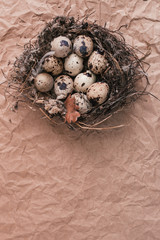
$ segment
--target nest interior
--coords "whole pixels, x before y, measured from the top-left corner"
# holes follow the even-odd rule
[[[30,42],[24,46],[24,51],[16,60],[13,67],[14,73],[11,78],[12,84],[18,84],[18,91],[20,95],[31,100],[34,103],[40,108],[44,110],[44,112],[51,120],[54,116],[45,111],[43,104],[36,104],[36,99],[48,96],[55,98],[54,94],[52,92],[44,93],[37,93],[34,86],[34,73],[38,69],[40,61],[45,54],[51,50],[51,41],[56,37],[60,36],[60,35],[68,37],[72,42],[77,36],[82,34],[90,37],[94,44],[94,49],[106,54],[109,65],[107,66],[105,71],[101,74],[97,75],[97,81],[102,82],[106,82],[109,86],[110,91],[107,100],[101,104],[93,107],[88,113],[82,114],[78,120],[76,127],[87,126],[94,126],[96,123],[101,122],[113,113],[121,108],[125,105],[134,101],[146,90],[146,85],[142,91],[136,90],[136,82],[145,77],[146,83],[148,83],[148,79],[145,71],[143,67],[143,60],[138,58],[134,50],[131,46],[127,45],[120,31],[111,31],[104,27],[100,26],[95,23],[89,23],[86,19],[82,21],[76,20],[72,17],[56,17],[44,27],[41,33],[38,34],[36,41]],[[87,63],[88,57],[85,60],[83,71],[87,70]],[[64,120],[61,115],[58,115],[59,119],[64,122]],[[70,124],[73,126],[76,124]]]

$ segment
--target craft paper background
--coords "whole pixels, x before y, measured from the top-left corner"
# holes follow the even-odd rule
[[[71,0],[62,1],[50,0],[0,0],[0,7],[0,103],[0,240],[145,240],[160,240],[160,102],[151,96],[145,96],[116,115],[105,124],[109,126],[120,124],[125,124],[123,128],[114,130],[97,132],[77,132],[71,131],[63,125],[57,126],[53,125],[34,107],[21,102],[17,112],[10,111],[13,103],[11,99],[5,99],[5,91],[6,83],[3,83],[10,67],[9,61],[14,62],[16,56],[20,55],[23,50],[23,45],[36,36],[52,18],[58,15],[72,16],[82,18],[87,14],[93,13],[89,19],[107,27],[112,30],[118,29],[121,25],[128,24],[127,28],[123,27],[121,30],[127,42],[145,53],[151,48],[151,55],[145,60],[151,65],[148,74],[150,83],[148,90],[160,98],[160,0],[135,0],[131,1],[123,0],[89,0],[85,1]]]

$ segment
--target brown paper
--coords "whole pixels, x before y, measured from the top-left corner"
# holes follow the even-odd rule
[[[0,2],[0,47],[1,51],[0,60],[0,176],[0,240],[145,240],[160,240],[160,102],[151,96],[145,96],[110,119],[105,125],[110,126],[124,124],[124,128],[113,130],[82,133],[81,131],[75,132],[71,131],[62,125],[58,126],[52,124],[35,108],[31,105],[20,103],[18,111],[11,111],[12,103],[11,99],[6,100],[5,79],[9,69],[8,62],[14,62],[16,56],[20,55],[23,50],[23,45],[36,36],[43,28],[46,22],[58,15],[72,16],[82,18],[88,14],[90,22],[96,20],[98,24],[105,25],[112,30],[116,30],[122,25],[127,24],[128,28],[122,27],[121,31],[129,44],[146,53],[150,48],[152,52],[146,60],[150,65],[148,72],[150,84],[147,90],[159,97],[160,95],[160,13],[160,4],[159,0],[146,1],[140,0],[129,1],[125,0],[120,1],[106,0],[78,1],[46,0],[23,1],[9,0]]]

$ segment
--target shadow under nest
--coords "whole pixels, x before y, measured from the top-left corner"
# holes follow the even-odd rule
[[[48,52],[51,51],[51,42],[54,38],[62,35],[68,37],[72,42],[79,35],[86,35],[90,37],[95,45],[93,50],[97,50],[101,53],[106,53],[108,64],[102,74],[97,75],[97,82],[106,82],[109,86],[109,91],[108,98],[102,104],[93,106],[89,112],[82,114],[76,123],[66,124],[73,129],[77,128],[90,129],[98,129],[97,126],[108,118],[112,116],[113,113],[119,110],[124,106],[136,100],[137,98],[145,93],[148,82],[148,78],[143,66],[143,60],[145,56],[143,58],[139,59],[135,52],[135,49],[126,44],[125,40],[120,31],[113,31],[109,30],[105,27],[100,26],[95,23],[89,23],[87,19],[82,21],[76,20],[72,17],[57,17],[47,24],[34,42],[30,42],[24,46],[24,51],[15,61],[13,69],[14,74],[11,77],[10,85],[18,84],[18,96],[24,97],[30,100],[42,111],[45,116],[51,120],[58,119],[58,123],[64,123],[64,119],[60,114],[56,116],[54,115],[50,115],[44,108],[43,104],[36,104],[37,99],[48,97],[55,98],[53,91],[45,93],[37,92],[34,85],[34,73],[38,69],[38,65],[43,56]],[[142,90],[136,90],[136,82],[141,80],[146,79],[146,83]],[[87,62],[88,58],[85,58],[83,71],[87,71]]]

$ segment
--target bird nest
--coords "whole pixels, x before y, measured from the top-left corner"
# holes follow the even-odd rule
[[[145,92],[148,81],[146,73],[143,67],[143,58],[138,58],[135,50],[125,42],[125,40],[120,31],[112,31],[95,23],[89,23],[87,19],[82,21],[76,20],[72,17],[56,17],[44,27],[43,31],[38,35],[36,41],[32,42],[32,41],[25,45],[23,53],[15,61],[13,69],[14,74],[11,75],[10,85],[18,84],[18,96],[24,97],[28,99],[40,109],[46,117],[56,124],[65,123],[72,128],[98,129],[98,124],[102,123],[114,113],[126,105],[134,101]],[[65,36],[73,43],[75,38],[80,35],[84,35],[90,37],[93,42],[93,50],[97,51],[101,54],[105,54],[107,61],[105,69],[96,75],[96,82],[105,83],[109,86],[109,91],[104,102],[97,104],[91,101],[91,107],[87,112],[79,114],[76,120],[72,121],[66,121],[67,107],[67,101],[71,97],[67,95],[66,99],[62,100],[60,105],[64,105],[65,111],[54,114],[47,110],[51,107],[46,107],[51,99],[55,100],[56,96],[54,92],[54,87],[51,91],[45,92],[41,92],[36,89],[34,81],[39,68],[39,65],[46,53],[51,51],[51,43],[53,39],[59,36]],[[142,79],[146,79],[146,84],[142,90],[136,90],[136,83]],[[83,72],[88,70],[88,57],[84,57],[84,63]],[[78,112],[78,108],[76,105],[74,110]],[[63,70],[62,74],[66,74],[65,70]],[[74,77],[71,77],[74,82]],[[52,77],[55,79],[56,75]],[[74,105],[73,100],[71,104]],[[62,60],[64,64],[64,59],[62,59]]]

